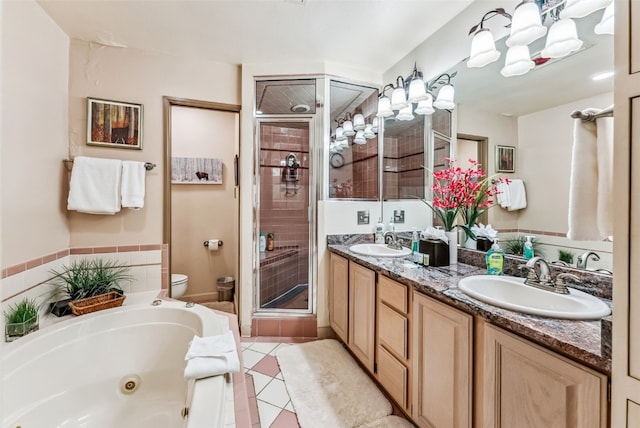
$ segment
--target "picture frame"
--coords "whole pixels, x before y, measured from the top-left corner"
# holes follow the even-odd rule
[[[511,173],[515,172],[515,160],[516,162],[515,154],[516,148],[513,146],[503,146],[497,145],[495,151],[495,172],[504,172]]]
[[[223,184],[223,164],[221,159],[210,158],[178,157],[171,157],[171,171],[172,175],[171,180],[172,184]]]
[[[139,104],[87,97],[87,145],[141,150],[143,138],[143,105]]]

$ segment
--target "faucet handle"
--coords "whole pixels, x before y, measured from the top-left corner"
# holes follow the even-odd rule
[[[523,264],[518,267],[520,271],[527,271],[527,275],[526,280],[527,282],[532,281],[537,281],[537,275],[534,267]]]
[[[569,290],[566,286],[567,280],[571,280],[571,282],[578,283],[580,282],[580,278],[574,274],[568,273],[561,273],[556,276],[554,286],[555,292],[562,294],[569,294]]]

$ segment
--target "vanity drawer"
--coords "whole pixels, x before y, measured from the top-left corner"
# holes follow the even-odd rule
[[[384,303],[379,304],[379,311],[378,315],[379,319],[378,328],[379,332],[378,335],[380,343],[393,352],[399,357],[406,360],[408,357],[408,345],[407,341],[408,333],[408,322],[407,318],[390,308]]]
[[[399,283],[381,275],[379,277],[378,286],[379,298],[389,306],[405,314],[408,312],[408,295],[407,286]]]
[[[391,397],[405,410],[408,406],[408,369],[393,356],[382,347],[378,347],[378,379],[380,383]]]

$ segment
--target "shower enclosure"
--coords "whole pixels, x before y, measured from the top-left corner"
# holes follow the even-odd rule
[[[259,275],[258,304],[260,310],[283,309],[310,311],[309,280],[311,230],[312,226],[309,220],[311,169],[310,119],[291,119],[281,120],[260,120],[258,127],[259,155],[259,229],[266,242],[264,251],[259,251]]]

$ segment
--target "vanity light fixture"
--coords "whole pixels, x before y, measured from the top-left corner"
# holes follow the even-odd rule
[[[353,117],[353,126],[355,131],[360,131],[365,129],[365,121],[364,117],[360,112]]]
[[[454,88],[451,84],[451,80],[457,73],[442,74],[430,82],[426,82],[422,79],[423,74],[417,70],[418,66],[414,65],[414,71],[406,79],[399,75],[396,80],[396,85],[388,84],[384,86],[379,95],[377,118],[384,118],[394,116],[394,110],[398,111],[395,120],[408,121],[415,119],[413,113],[422,115],[435,113],[434,107],[441,109],[451,109],[455,108],[454,96],[455,92]],[[393,89],[391,101],[385,94],[388,89]],[[438,88],[438,98],[433,102],[433,95]],[[414,111],[413,105],[418,103]]]
[[[541,52],[541,56],[545,58],[560,58],[578,50],[582,47],[583,43],[579,38],[578,40],[576,25],[574,21],[570,18],[564,18],[556,21],[549,30],[544,49]]]
[[[510,48],[509,49],[506,54],[505,65],[500,72],[504,77],[508,77],[522,75],[526,73],[534,67],[535,63],[531,60],[528,45],[517,45]]]
[[[363,133],[365,139],[370,139],[375,138],[375,132],[373,129],[373,124],[366,124]],[[377,121],[377,117],[373,119]]]
[[[564,9],[560,13],[560,18],[582,18],[596,11],[607,7],[613,3],[613,0],[567,0]]]
[[[348,115],[347,113],[345,121],[342,123],[343,131],[345,136],[348,137],[354,136],[356,133],[355,129],[354,131],[354,126],[349,113]]]
[[[605,10],[602,18],[600,22],[594,26],[594,31],[595,33],[600,35],[605,34],[614,35],[614,4],[613,2],[608,6],[607,6]]]
[[[525,0],[517,6],[513,14],[510,35],[505,44],[509,47],[521,45],[527,45],[544,36],[547,32],[547,28],[542,23],[540,10],[537,4],[532,0]]]
[[[579,50],[584,43],[578,38],[575,22],[570,18],[580,18],[606,7],[602,20],[593,30],[598,34],[613,34],[613,0],[523,0],[516,8],[512,16],[501,9],[495,9],[486,13],[480,22],[470,29],[469,35],[474,34],[471,44],[471,53],[467,63],[468,68],[482,67],[497,60],[500,54],[495,48],[495,42],[489,30],[483,27],[485,21],[500,14],[510,20],[511,24],[510,34],[505,43],[510,48],[505,56],[505,64],[500,73],[506,77],[525,74],[535,66],[545,63],[551,58],[561,58]],[[533,61],[529,58],[525,58],[525,50],[520,46],[526,46],[548,33],[547,40],[539,58]],[[547,33],[547,27],[543,24],[545,16],[554,21]]]
[[[360,144],[358,145],[365,144],[366,144],[366,139],[364,135],[364,131],[363,130],[359,130],[355,135],[354,140],[354,144]]]

